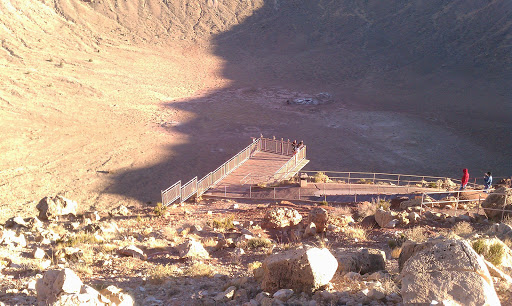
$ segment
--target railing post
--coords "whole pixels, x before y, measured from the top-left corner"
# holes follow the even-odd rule
[[[397,180],[397,186],[400,186],[400,175],[399,173]]]
[[[350,182],[351,172],[348,172],[348,184],[350,184]]]
[[[249,198],[252,198],[252,185],[250,185],[250,189]]]
[[[373,177],[373,184],[375,184],[375,181],[376,175],[374,172]]]
[[[507,201],[507,196],[509,195],[505,193],[505,196],[504,201],[502,214],[501,218],[501,222],[503,221],[505,210],[506,205]]]
[[[300,201],[301,196],[300,192],[301,188],[299,187],[298,191],[299,195],[298,193],[298,198]]]
[[[273,198],[276,199],[276,187],[274,187],[273,194]]]
[[[423,205],[425,193],[422,193],[422,197],[420,206],[421,210],[420,208],[420,215],[422,213],[423,209]]]
[[[326,201],[326,194],[325,185],[325,181],[323,184],[324,197],[324,201]]]
[[[224,197],[228,196],[227,195],[227,187],[225,184],[224,189]]]
[[[479,212],[481,204],[481,193],[479,193],[478,206],[477,210],[477,214],[479,214]]]

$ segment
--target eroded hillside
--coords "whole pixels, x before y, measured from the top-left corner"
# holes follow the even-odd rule
[[[512,110],[510,91],[512,5],[507,1],[354,2],[350,1],[156,1],[5,0],[0,3],[0,127],[3,135],[0,145],[0,189],[2,210],[31,211],[39,199],[48,194],[62,194],[79,201],[85,209],[92,206],[100,208],[119,202],[145,203],[158,201],[159,191],[175,181],[207,173],[245,146],[250,136],[262,134],[302,139],[308,144],[311,167],[339,170],[362,170],[459,176],[460,169],[466,167],[477,176],[490,169],[498,176],[508,175],[512,169],[509,160]],[[325,104],[313,106],[287,106],[285,101],[291,98],[311,97],[323,92],[330,97]]]

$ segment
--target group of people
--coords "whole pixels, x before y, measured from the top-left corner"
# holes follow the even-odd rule
[[[298,151],[303,147],[303,143],[302,139],[298,144],[296,140],[295,139],[292,143],[292,148],[293,154],[294,154]]]
[[[484,191],[488,193],[490,188],[492,184],[492,173],[490,172],[488,172],[484,174]],[[466,188],[469,181],[469,174],[468,169],[464,168],[463,171],[463,175],[461,181],[461,186],[460,190],[464,190]]]

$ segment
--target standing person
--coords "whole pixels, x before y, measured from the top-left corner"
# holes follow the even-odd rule
[[[461,186],[460,190],[464,190],[465,189],[467,185],[469,180],[469,176],[468,169],[464,168],[463,171],[463,175],[461,179]]]
[[[303,146],[303,141],[301,140],[298,144],[298,149],[300,150]]]
[[[486,172],[484,178],[484,183],[485,187],[484,189],[486,193],[488,193],[490,188],[492,184],[492,173],[490,172]]]
[[[296,152],[297,146],[297,142],[295,139],[292,143],[292,151],[294,155]]]

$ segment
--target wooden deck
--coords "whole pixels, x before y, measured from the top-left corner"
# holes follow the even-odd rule
[[[233,195],[245,193],[249,191],[250,185],[261,183],[267,183],[274,175],[291,157],[286,155],[282,155],[268,152],[257,151],[252,157],[223,179],[214,187],[209,190],[206,194],[215,195]]]

